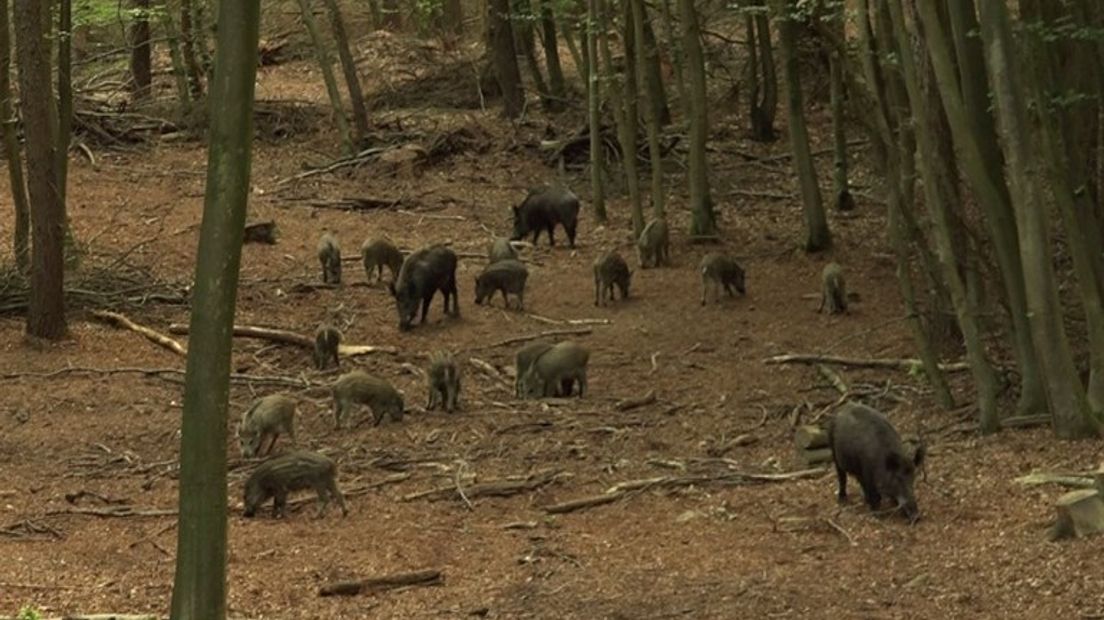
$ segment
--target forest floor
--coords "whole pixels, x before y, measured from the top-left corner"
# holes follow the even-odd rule
[[[710,175],[725,250],[739,257],[748,274],[748,296],[701,307],[697,262],[716,246],[691,244],[679,169],[669,175],[673,267],[634,271],[631,298],[601,309],[593,306],[591,262],[602,250],[617,249],[635,266],[625,198],[611,200],[609,225],[592,219],[587,179],[579,173],[562,178],[585,199],[577,249],[541,244],[522,253],[531,270],[526,312],[474,305],[472,284],[491,236],[510,233],[509,209],[529,187],[558,178],[537,147],[547,121],[539,114],[515,128],[491,110],[417,107],[373,112],[378,126],[433,136],[450,127],[468,127],[468,146],[429,164],[407,167],[374,162],[350,171],[279,183],[339,152],[329,122],[279,143],[257,141],[253,158],[251,220],[276,219],[279,244],[244,246],[236,322],[311,333],[330,309],[341,318],[346,342],[397,347],[397,351],[342,359],[341,372],[361,368],[390,380],[406,395],[406,421],[335,431],[327,387],[335,375],[314,371],[307,351],[257,340],[235,339],[235,372],[296,379],[302,387],[234,384],[226,448],[230,454],[229,607],[235,618],[950,618],[1104,618],[1103,538],[1060,544],[1045,541],[1059,487],[1022,487],[1013,478],[1035,471],[1094,470],[1104,457],[1099,442],[1059,443],[1044,428],[977,437],[964,376],[952,377],[962,409],[940,412],[920,378],[898,371],[840,369],[846,383],[866,391],[904,433],[920,433],[931,446],[926,478],[916,484],[922,519],[911,528],[899,515],[872,515],[853,492],[850,505],[838,506],[833,472],[753,485],[733,474],[774,474],[798,470],[792,442],[794,411],[805,424],[840,397],[810,366],[766,365],[764,359],[783,353],[825,353],[862,358],[913,357],[885,234],[884,210],[869,186],[853,215],[830,214],[836,250],[812,257],[798,250],[802,218],[783,140],[765,146],[744,139],[741,118],[716,119]],[[136,335],[75,312],[70,315],[71,340],[32,348],[17,316],[0,319],[0,614],[31,604],[47,613],[167,611],[174,569],[182,375],[110,372],[120,368],[183,369],[184,359]],[[164,143],[140,151],[98,152],[96,166],[74,156],[68,208],[77,234],[96,253],[121,256],[167,282],[190,282],[201,214],[206,151],[200,143]],[[278,389],[299,398],[298,444],[336,457],[351,513],[315,519],[309,500],[282,519],[241,517],[242,482],[251,465],[239,459],[233,426],[252,398]],[[367,285],[358,261],[345,263],[346,285],[334,290],[297,286],[319,282],[315,243],[325,227],[335,231],[351,259],[365,238],[385,234],[407,249],[448,241],[459,254],[460,319],[444,317],[437,297],[426,325],[401,334],[387,288]],[[516,401],[509,378],[516,345],[501,340],[581,327],[565,321],[594,318],[575,339],[590,349],[590,392],[582,400]],[[430,351],[454,350],[464,375],[459,413],[425,412],[423,368]],[[314,67],[304,59],[259,71],[257,98],[325,100]],[[319,597],[319,588],[328,582],[423,569],[442,570],[442,584],[352,597]],[[828,260],[840,261],[859,300],[842,317],[817,314],[820,271]],[[512,497],[407,497],[437,487],[472,490],[478,482],[547,474],[549,483]],[[653,482],[605,505],[552,517],[542,507],[595,494],[627,480],[697,476],[691,485]],[[133,320],[161,331],[190,318],[184,305],[150,303],[124,310]],[[395,208],[346,211],[310,205],[354,196],[399,200]],[[616,402],[653,391],[655,403],[618,412]],[[755,437],[754,444],[717,449],[742,433]],[[138,514],[98,516],[116,506],[132,506]],[[826,117],[817,107],[812,125],[826,130]]]

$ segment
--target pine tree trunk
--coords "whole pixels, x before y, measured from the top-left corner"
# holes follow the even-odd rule
[[[17,138],[16,125],[18,121],[14,112],[12,89],[10,81],[11,69],[11,29],[9,21],[9,9],[7,0],[0,0],[0,131],[2,131],[4,157],[7,163],[14,210],[13,253],[16,266],[20,273],[29,274],[31,261],[30,250],[30,214],[22,165],[22,157]]]
[[[552,6],[552,0],[539,0],[540,5],[543,49],[549,80],[550,93],[553,99],[554,109],[561,109],[566,101],[566,85],[560,61],[556,24]]]
[[[646,84],[645,93],[646,100],[645,110],[651,178],[651,194],[653,217],[660,220],[665,217],[665,199],[663,185],[663,166],[660,142],[660,127],[661,119],[654,104],[656,100],[661,94],[655,91],[656,84],[648,77],[650,58],[656,55],[654,37],[650,41],[644,34],[644,25],[647,18],[643,0],[624,0],[630,4],[632,23],[636,40],[644,43],[636,46],[635,52],[635,68],[637,81]]]
[[[312,41],[317,61],[319,64],[338,130],[345,153],[350,155],[355,152],[354,142],[345,112],[336,78],[333,72],[332,63],[327,47],[315,20],[310,0],[298,0],[303,21]]]
[[[591,200],[595,219],[603,224],[608,220],[605,205],[605,193],[603,177],[604,161],[604,153],[601,136],[600,97],[599,86],[598,49],[597,41],[599,24],[599,0],[587,0],[587,17],[585,26],[586,42],[586,57],[588,93],[588,114],[589,144],[591,171]]]
[[[791,14],[794,10],[793,0],[777,0],[776,4],[778,15],[779,45],[782,56],[783,72],[787,85],[787,100],[789,116],[789,134],[794,166],[801,185],[807,237],[804,245],[807,252],[819,252],[830,248],[832,240],[812,158],[804,115],[803,102],[796,53],[796,27]]]
[[[491,52],[497,80],[502,93],[505,115],[509,118],[515,119],[520,117],[524,109],[524,92],[518,65],[510,16],[510,0],[488,0],[488,17],[489,35],[492,45]]]
[[[30,202],[35,207],[31,211],[32,241],[30,294],[27,318],[27,331],[31,336],[52,340],[63,339],[67,333],[63,288],[64,268],[64,233],[66,226],[65,207],[56,188],[56,141],[52,128],[55,124],[52,89],[47,86],[51,81],[49,41],[46,37],[47,15],[46,7],[37,0],[17,0],[14,5],[14,20],[23,124],[26,141],[28,190]]]
[[[704,60],[697,14],[693,0],[679,0],[680,14],[683,30],[683,47],[686,63],[686,73],[689,79],[689,108],[690,112],[689,135],[689,180],[691,219],[690,235],[701,237],[715,236],[717,232],[715,216],[711,199],[706,146],[708,135],[708,108]]]
[[[178,538],[175,575],[171,606],[171,620],[221,620],[226,617],[227,569],[227,428],[232,325],[234,321],[243,232],[249,196],[254,88],[258,55],[260,4],[258,0],[219,1],[215,71],[212,84],[206,193],[196,263],[181,431]]]
[[[1041,189],[1035,175],[1041,166],[1028,136],[1024,91],[1011,37],[1008,12],[1002,0],[980,0],[981,32],[997,110],[1009,174],[1010,193],[1016,217],[1027,293],[1027,303],[1033,337],[1039,355],[1056,432],[1059,437],[1069,439],[1092,436],[1098,433],[1099,423],[1088,406],[1084,389],[1079,380],[1060,312],[1055,274],[1051,260],[1049,224]]]
[[[132,93],[136,101],[148,100],[151,95],[152,75],[152,65],[149,17],[150,5],[150,0],[132,0],[133,11],[129,37],[131,50],[130,61],[130,69],[132,81]]]
[[[369,130],[368,116],[356,66],[349,44],[342,15],[336,0],[324,0],[329,13],[335,44],[349,94],[355,129],[354,143],[358,145],[362,144]]]

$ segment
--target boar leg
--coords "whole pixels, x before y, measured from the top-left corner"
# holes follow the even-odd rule
[[[846,504],[847,500],[847,474],[845,470],[836,463],[836,471],[838,483],[838,502],[841,504]]]

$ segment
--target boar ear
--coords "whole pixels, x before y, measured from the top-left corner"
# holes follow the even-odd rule
[[[891,452],[886,455],[885,464],[886,469],[891,472],[895,472],[901,469],[902,463],[900,456],[895,452]]]
[[[916,447],[913,457],[914,465],[918,468],[922,466],[925,460],[926,456],[926,447],[923,443],[919,443]]]

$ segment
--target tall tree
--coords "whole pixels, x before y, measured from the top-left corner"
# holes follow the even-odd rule
[[[658,94],[655,90],[655,84],[648,77],[649,57],[656,54],[654,37],[649,41],[645,36],[644,24],[647,19],[646,10],[643,0],[623,0],[630,5],[632,22],[636,41],[634,65],[638,82],[645,85],[644,93],[646,101],[645,109],[651,178],[651,194],[653,215],[656,219],[665,217],[662,158],[659,135],[661,118],[660,113],[653,104]]]
[[[312,40],[316,58],[319,64],[333,112],[335,121],[346,153],[351,155],[355,150],[353,137],[345,114],[344,107],[333,71],[332,64],[328,49],[314,18],[311,0],[298,0],[304,24]]]
[[[227,506],[226,482],[227,466],[226,443],[231,351],[231,327],[234,319],[243,232],[249,194],[254,88],[258,55],[260,0],[219,1],[215,75],[211,83],[209,142],[206,193],[198,247],[185,384],[180,457],[179,518],[176,569],[171,608],[171,620],[223,620],[226,614]]]
[[[828,50],[830,66],[830,100],[833,134],[833,185],[837,211],[849,211],[855,208],[854,199],[849,189],[846,129],[844,77],[845,63],[839,50],[834,48]],[[842,1],[831,16],[832,28],[840,40],[845,38],[845,18],[844,7]]]
[[[1009,174],[1010,193],[1015,211],[1027,292],[1027,303],[1033,337],[1040,359],[1056,433],[1060,437],[1069,439],[1096,435],[1100,424],[1088,405],[1084,388],[1080,383],[1060,311],[1056,281],[1051,254],[1048,215],[1035,171],[1043,168],[1028,133],[1025,90],[1020,80],[1007,9],[1002,0],[983,0],[979,3],[981,32],[992,85]]]
[[[181,48],[185,67],[192,96],[197,98],[203,95],[203,73],[197,51],[197,47],[201,45],[206,49],[206,42],[203,37],[201,23],[195,23],[196,10],[194,3],[198,0],[180,0],[180,20]]]
[[[512,0],[511,5],[511,25],[515,40],[515,50],[520,52],[525,59],[527,67],[543,106],[547,109],[551,109],[554,105],[550,97],[550,91],[539,66],[535,49],[535,35],[533,24],[535,20],[529,0]]]
[[[566,91],[566,85],[560,61],[557,35],[556,22],[553,11],[552,0],[539,0],[543,48],[549,80],[549,91],[552,99],[553,109],[561,109],[565,103]]]
[[[57,48],[57,83],[58,103],[56,183],[60,201],[66,205],[68,170],[68,158],[71,141],[73,116],[72,61],[71,50],[73,22],[71,0],[60,0],[58,4],[59,26],[59,36]]]
[[[130,68],[132,83],[132,92],[135,100],[146,100],[151,96],[152,76],[152,49],[150,33],[150,0],[132,0],[132,19],[129,31],[129,43],[131,51],[130,60]]]
[[[602,57],[604,64],[603,81],[609,84],[609,99],[616,126],[626,184],[629,194],[631,207],[630,211],[634,237],[639,237],[644,227],[642,204],[640,195],[636,151],[636,134],[637,114],[635,80],[631,80],[633,74],[629,69],[620,74],[614,65],[609,43],[608,12],[609,6],[604,0],[600,0],[602,5],[598,25]],[[625,37],[625,44],[627,55],[631,56],[633,44],[632,38]],[[631,21],[627,24],[631,27]]]
[[[37,0],[17,0],[14,5],[14,14],[21,104],[27,155],[28,187],[31,208],[32,242],[31,280],[26,332],[35,337],[56,340],[65,337],[67,332],[63,289],[64,267],[64,238],[66,226],[65,205],[56,187],[56,141],[52,129],[56,122],[52,88],[42,87],[51,83],[50,48],[45,28],[48,23],[46,7]]]
[[[745,10],[745,23],[747,52],[749,60],[749,113],[751,137],[754,141],[769,142],[776,139],[774,124],[777,107],[777,99],[778,87],[770,28],[766,8],[761,0],[753,0]]]
[[[355,62],[350,49],[343,18],[336,0],[324,0],[329,13],[335,44],[347,87],[354,119],[355,135],[355,141],[358,145],[362,143],[369,130],[367,112]]]
[[[689,80],[690,141],[689,152],[689,178],[691,221],[690,236],[710,237],[716,235],[716,225],[709,185],[709,175],[706,148],[708,133],[708,108],[704,59],[697,13],[693,0],[679,0],[680,14],[683,31],[682,43],[686,62],[686,70]]]
[[[487,19],[492,59],[498,84],[502,93],[505,115],[509,118],[519,118],[524,110],[524,92],[517,60],[517,55],[510,17],[510,0],[489,0],[487,4]]]
[[[17,138],[16,125],[18,121],[15,114],[10,80],[11,70],[11,30],[9,20],[9,9],[7,0],[0,0],[0,131],[2,135],[3,152],[7,165],[14,209],[13,251],[16,266],[20,273],[27,274],[30,269],[30,215],[27,195],[22,166],[22,157]]]
[[[585,36],[589,139],[591,190],[591,201],[595,219],[600,222],[606,222],[605,194],[603,178],[604,160],[604,152],[602,146],[602,131],[600,111],[600,98],[598,56],[599,0],[587,0],[587,14],[585,24]]]
[[[796,40],[795,6],[793,0],[775,0],[778,21],[779,46],[782,57],[783,72],[787,85],[787,100],[790,142],[794,167],[800,183],[806,224],[805,250],[812,253],[829,249],[832,241],[810,148],[808,132],[804,115],[804,105],[797,59]]]

